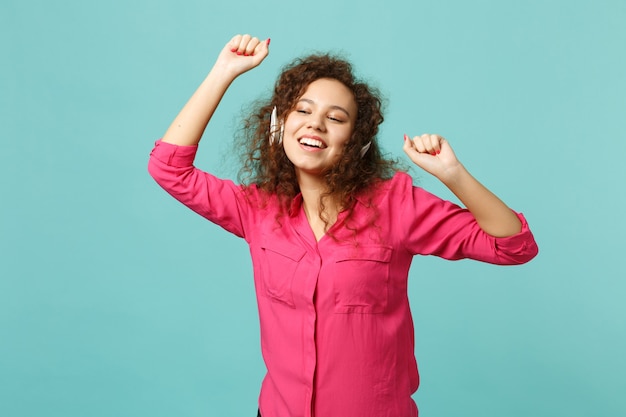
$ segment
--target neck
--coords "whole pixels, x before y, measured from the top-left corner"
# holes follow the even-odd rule
[[[321,211],[321,198],[323,193],[327,191],[327,187],[323,179],[317,176],[306,175],[298,174],[298,181],[299,186],[302,196],[305,213],[310,223],[322,221],[320,217]],[[333,224],[336,220],[339,209],[338,204],[331,198],[325,196],[324,203],[324,209],[323,213],[328,222],[326,226],[328,227]]]
[[[327,189],[325,182],[320,176],[308,174],[297,170],[296,173],[298,184],[304,201],[307,206],[311,208],[319,206],[319,201],[321,196]]]

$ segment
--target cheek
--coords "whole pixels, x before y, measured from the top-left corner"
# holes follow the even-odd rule
[[[284,123],[284,134],[287,135],[294,135],[297,129],[297,121],[292,118],[288,118]]]
[[[290,138],[294,137],[285,129],[285,133],[283,138],[282,145],[283,151],[288,160],[292,163],[294,163],[294,159],[298,153],[298,149],[299,145],[297,141]]]
[[[344,128],[340,129],[336,132],[336,136],[338,140],[338,143],[342,146],[344,146],[351,140],[353,132],[352,128],[348,128]]]

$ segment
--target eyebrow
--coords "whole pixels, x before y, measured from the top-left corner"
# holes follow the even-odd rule
[[[330,108],[333,109],[339,110],[343,112],[349,117],[351,117],[349,112],[343,107],[336,105],[331,105]],[[304,98],[302,98],[297,102],[301,102],[303,101],[312,105],[316,104],[315,103],[313,100]]]

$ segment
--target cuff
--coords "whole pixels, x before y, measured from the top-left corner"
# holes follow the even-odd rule
[[[192,165],[198,148],[198,145],[188,146],[180,146],[165,142],[159,139],[155,143],[155,145],[150,155],[151,157],[156,159],[169,166],[176,167],[186,167]]]
[[[496,238],[496,245],[499,250],[505,253],[522,255],[520,254],[524,254],[533,258],[538,252],[538,248],[533,235],[523,214],[517,212],[516,214],[522,224],[522,228],[520,232],[512,236]]]

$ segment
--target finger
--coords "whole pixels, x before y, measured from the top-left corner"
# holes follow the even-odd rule
[[[417,150],[415,146],[416,144],[415,140],[420,138],[416,137],[413,139],[409,138],[405,133],[404,140],[403,150],[412,161],[418,166],[424,169],[431,157],[426,153],[422,153]]]
[[[228,46],[231,52],[235,52],[238,50],[242,35],[238,34],[237,34],[229,41]]]
[[[409,151],[414,151],[413,144],[412,140],[411,140],[407,134],[404,134],[404,138],[403,149],[408,155]]]
[[[241,36],[239,44],[237,48],[236,53],[239,55],[243,55],[249,42],[251,38],[250,34],[245,34]]]
[[[439,154],[441,150],[441,142],[442,138],[438,135],[434,134],[430,134],[432,135],[429,135],[431,153],[435,154]]]
[[[269,45],[271,40],[269,38],[264,41],[259,43],[255,48],[252,55],[256,55],[264,51],[266,56],[269,51]]]
[[[250,56],[254,65],[257,66],[268,56],[269,52],[269,39],[259,43],[255,48],[253,52]]]
[[[414,148],[420,153],[428,153],[426,145],[424,140],[424,136],[423,135],[421,136],[417,136],[413,138],[413,140]]]
[[[244,55],[249,56],[253,55],[256,48],[260,43],[259,39],[256,37],[254,37],[249,40],[244,50]]]
[[[431,137],[433,135],[427,134],[423,134],[420,136],[420,140],[424,149],[423,153],[427,153],[431,155],[435,155],[435,152],[433,148],[433,143]]]
[[[415,147],[415,144],[413,140],[406,134],[405,133],[404,138],[403,150],[410,158],[414,155],[418,155],[419,153]]]
[[[442,139],[439,135],[433,134],[422,134],[419,138],[421,142],[424,149],[423,152],[431,155],[435,155],[441,152],[441,139]]]

